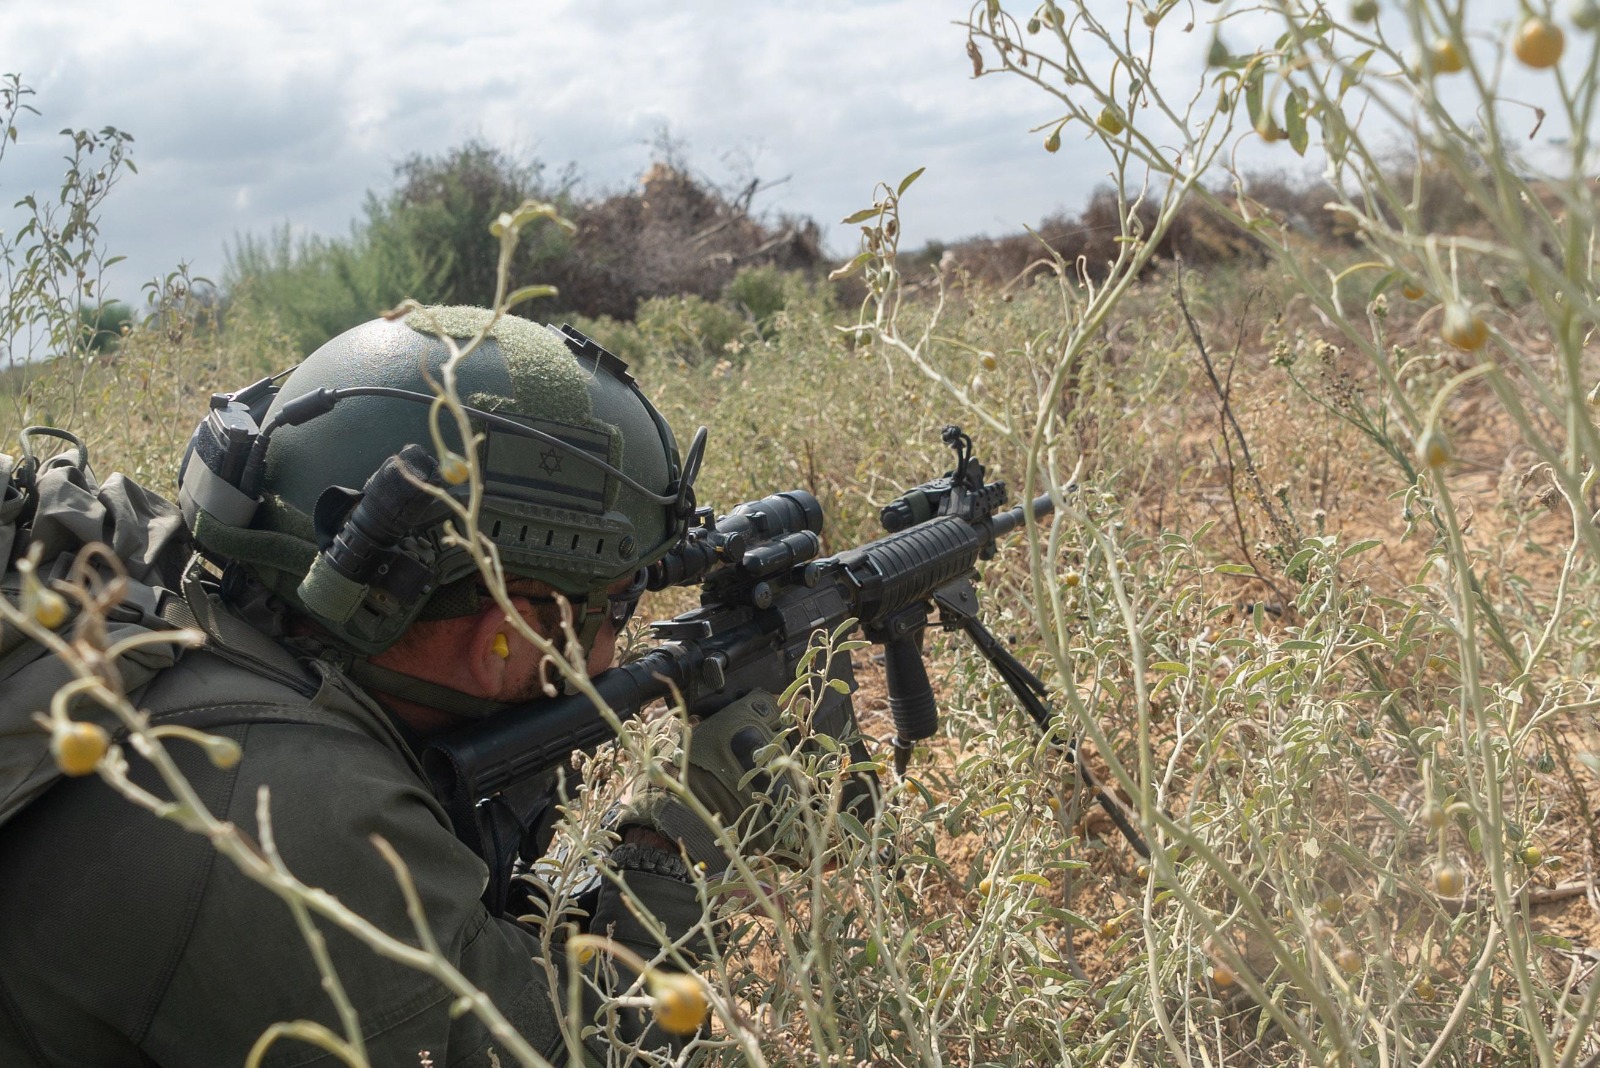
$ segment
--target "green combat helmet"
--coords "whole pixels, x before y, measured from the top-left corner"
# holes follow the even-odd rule
[[[430,427],[435,390],[453,338],[459,346],[488,327],[486,339],[456,366],[458,394],[472,415],[483,479],[479,528],[494,544],[507,572],[544,581],[573,600],[581,642],[591,642],[607,609],[605,589],[647,567],[678,542],[694,509],[692,486],[704,440],[702,428],[684,465],[670,429],[617,358],[580,333],[471,307],[433,307],[355,327],[326,343],[288,374],[212,397],[210,411],[194,433],[180,473],[180,504],[205,554],[238,564],[350,652],[364,656],[386,649],[416,620],[466,615],[478,610],[476,567],[464,548],[448,545],[449,509],[423,486],[443,487],[464,503],[469,488],[441,478]],[[463,451],[451,417],[441,410],[438,421],[447,449]]]

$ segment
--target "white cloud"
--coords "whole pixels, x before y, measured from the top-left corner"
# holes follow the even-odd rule
[[[1061,153],[1049,157],[1031,128],[1055,116],[1048,96],[1015,78],[972,79],[961,27],[968,3],[919,0],[691,0],[671,5],[612,0],[521,2],[246,0],[225,4],[57,0],[8,7],[6,66],[20,65],[44,115],[0,168],[0,198],[51,187],[59,173],[58,128],[112,124],[134,132],[139,173],[116,192],[106,211],[106,239],[131,258],[112,285],[123,293],[182,258],[206,274],[220,271],[224,241],[285,222],[312,232],[341,234],[359,213],[366,189],[387,187],[395,164],[414,153],[434,154],[474,136],[559,167],[573,161],[590,188],[616,188],[632,181],[649,160],[651,138],[663,128],[687,143],[691,162],[718,181],[748,170],[769,179],[790,176],[764,198],[766,208],[810,214],[825,224],[835,251],[846,252],[854,237],[834,221],[869,200],[874,183],[929,167],[905,207],[906,243],[1014,231],[1056,209],[1078,207],[1111,166],[1097,143],[1067,132]],[[1176,11],[1161,28],[1159,69],[1192,86],[1211,35],[1204,22],[1185,34]],[[1273,27],[1260,20],[1261,42],[1249,42],[1247,22],[1228,31],[1236,47],[1265,42]],[[1096,0],[1108,17],[1128,11],[1122,0]]]

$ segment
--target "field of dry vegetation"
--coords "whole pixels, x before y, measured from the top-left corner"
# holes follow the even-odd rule
[[[766,266],[735,272],[718,295],[649,296],[631,320],[600,314],[577,322],[625,358],[679,433],[712,428],[700,499],[721,509],[780,489],[808,488],[826,507],[831,552],[877,535],[877,506],[949,466],[939,429],[959,422],[1016,499],[1051,492],[1058,514],[1009,543],[984,572],[985,618],[1050,685],[1058,725],[1043,739],[993,674],[953,635],[936,635],[929,651],[943,724],[869,828],[823,805],[807,811],[814,864],[796,871],[757,864],[745,893],[715,896],[721,937],[702,973],[713,1019],[698,1048],[716,1064],[1596,1066],[1600,954],[1600,591],[1597,466],[1593,181],[1581,176],[1530,181],[1494,145],[1463,134],[1431,87],[1448,70],[1406,60],[1412,42],[1446,41],[1483,65],[1505,41],[1465,37],[1458,4],[1411,3],[1390,26],[1284,3],[1267,5],[1283,36],[1218,61],[1183,148],[1196,168],[1240,134],[1341,145],[1329,184],[1308,191],[1254,178],[1209,185],[1140,130],[1164,116],[1143,52],[1177,5],[1107,27],[1082,5],[1046,3],[1031,13],[980,2],[970,17],[975,70],[1036,82],[1070,134],[1086,131],[1118,156],[1117,182],[1082,215],[1028,238],[901,254],[898,216],[915,211],[915,185],[881,186],[861,214],[863,249],[843,283]],[[0,426],[47,420],[88,431],[95,464],[171,492],[176,458],[206,396],[294,362],[290,332],[258,303],[216,311],[172,290],[166,310],[115,349],[10,377]],[[1369,79],[1385,78],[1365,104],[1403,95],[1420,151],[1398,172],[1340,118]],[[1062,746],[1070,739],[1131,813],[1153,855],[1143,860],[1084,796]],[[1563,80],[1547,104],[1588,120],[1596,73],[1593,36],[1568,27],[1587,80]],[[861,728],[880,742],[889,732],[880,666],[857,648]],[[622,778],[649,740],[596,763],[597,791]],[[690,607],[683,590],[645,604],[657,619]],[[595,834],[593,802],[575,807],[570,838]],[[1122,75],[1099,85],[1092,49],[1115,55]],[[1468,64],[1478,93],[1494,96],[1490,68]],[[824,759],[815,788],[824,801],[839,785]],[[1109,226],[1112,238],[1090,249],[1066,243]]]

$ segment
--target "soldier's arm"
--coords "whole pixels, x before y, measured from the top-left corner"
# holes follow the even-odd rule
[[[443,812],[397,753],[352,732],[293,724],[257,724],[247,728],[227,805],[227,818],[254,834],[256,794],[261,784],[270,787],[274,836],[288,868],[303,882],[330,891],[352,910],[400,940],[417,943],[392,871],[371,843],[373,834],[388,840],[407,864],[435,937],[449,961],[490,998],[534,1048],[559,1064],[566,1058],[556,1008],[566,1004],[565,978],[542,959],[539,939],[514,921],[489,915],[479,900],[487,874],[481,862],[452,835]],[[339,1022],[287,906],[224,861],[210,868],[183,955],[156,1014],[145,1049],[163,1065],[222,1063],[191,1057],[197,1022],[208,1018],[241,1054],[264,1028],[281,1019],[310,1018],[340,1032]],[[450,1016],[451,994],[434,978],[382,957],[330,923],[320,922],[341,982],[361,1019],[372,1064],[488,1065],[493,1038],[473,1013]],[[628,882],[677,935],[700,915],[692,886],[628,872]],[[616,889],[607,887],[596,913],[617,920],[613,933],[652,954],[639,929],[628,923]],[[272,1063],[301,1064],[317,1050],[287,1042]],[[645,1021],[624,1013],[617,1034],[626,1041],[636,1038]],[[586,986],[579,1014],[590,1019],[602,1000]],[[604,1060],[604,1039],[590,1038],[590,1057]]]

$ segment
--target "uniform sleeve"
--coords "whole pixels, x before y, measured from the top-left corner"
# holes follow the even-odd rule
[[[542,959],[540,939],[513,920],[490,916],[480,901],[488,873],[482,862],[452,834],[443,811],[397,754],[360,734],[299,724],[249,726],[226,817],[254,835],[257,788],[268,786],[274,836],[287,867],[304,883],[327,890],[380,929],[412,945],[418,943],[392,872],[370,841],[375,834],[386,839],[406,862],[435,936],[444,953],[477,988],[485,992],[520,1034],[555,1064],[568,1060],[551,987],[566,1004],[567,980]],[[322,992],[315,966],[285,904],[223,860],[214,862],[184,950],[144,1048],[164,1067],[218,1063],[186,1056],[196,1019],[233,1031],[240,1060],[259,1034],[274,1021],[308,1018],[340,1031],[331,999]],[[488,1066],[495,1041],[474,1013],[450,1017],[451,994],[433,977],[384,958],[329,922],[319,922],[346,992],[360,1015],[372,1064]],[[651,884],[635,888],[646,903],[670,917],[669,933],[679,936],[700,912],[692,886]],[[268,1062],[278,1068],[331,1061],[316,1047],[285,1041]],[[666,1042],[635,1014],[620,1014],[613,1033],[628,1043],[643,1035],[647,1046]],[[580,983],[580,1016],[592,1021],[605,1002],[590,983]],[[594,1064],[610,1059],[599,1031],[588,1028],[586,1060]],[[601,912],[621,913],[618,891],[610,887],[601,896]],[[637,946],[648,958],[656,948]],[[514,1063],[501,1051],[500,1064]]]
[[[469,981],[485,992],[535,1048],[558,1061],[562,1045],[539,941],[515,923],[489,916],[479,900],[487,873],[483,865],[450,831],[436,803],[397,754],[362,734],[301,724],[253,724],[244,731],[243,752],[225,808],[226,817],[254,837],[257,791],[268,787],[274,837],[287,867],[303,883],[326,890],[357,914],[400,941],[418,944],[392,871],[372,844],[374,834],[387,839],[407,864],[436,940]],[[210,868],[185,942],[143,1045],[146,1053],[168,1068],[224,1062],[191,1055],[196,1048],[236,1050],[239,1063],[259,1034],[274,1022],[310,1018],[341,1034],[336,1012],[286,904],[220,857]],[[491,1037],[472,1013],[451,1020],[449,991],[434,978],[379,955],[329,921],[318,921],[340,979],[362,1022],[369,1058],[373,1064],[488,1066]],[[299,1041],[281,1040],[267,1063],[282,1067],[318,1062],[324,1052]],[[197,1027],[214,1033],[197,1044]]]

